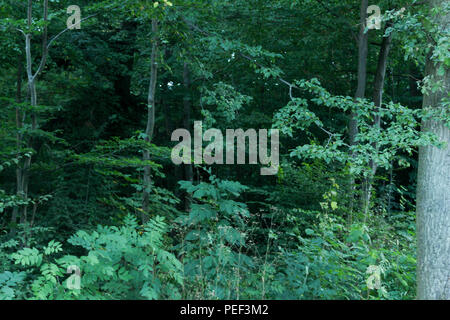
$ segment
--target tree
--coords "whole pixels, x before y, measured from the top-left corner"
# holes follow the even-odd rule
[[[153,37],[152,42],[151,61],[150,82],[148,92],[148,105],[147,122],[145,134],[145,141],[150,143],[152,139],[155,125],[155,95],[157,79],[158,67],[157,57],[159,52],[158,25],[158,20],[154,17],[152,20],[152,33]],[[149,200],[151,179],[151,167],[147,165],[144,169],[144,175],[143,179],[144,185],[142,212],[142,221],[145,223],[148,219]],[[150,153],[148,150],[144,150],[143,161],[150,161]]]
[[[432,146],[425,146],[420,148],[417,195],[417,226],[418,248],[417,275],[417,299],[450,299],[450,162],[450,130],[446,123],[445,119],[424,121],[422,129],[433,133],[446,144],[442,149]],[[423,101],[423,108],[427,109],[431,108],[440,109],[445,113],[448,106],[448,94],[450,87],[450,76],[448,68],[448,61],[436,61],[430,52],[426,67],[426,75],[439,86],[431,89],[425,93]],[[440,13],[435,19],[436,26],[436,33],[432,36],[438,36],[446,31],[449,15]],[[444,0],[435,0],[431,2],[431,9],[444,10]],[[448,32],[444,37],[448,38]]]
[[[38,121],[35,108],[37,107],[37,96],[36,85],[37,79],[46,66],[49,46],[48,39],[48,0],[45,0],[43,4],[43,24],[42,47],[41,59],[37,71],[33,74],[33,60],[31,48],[33,13],[33,0],[28,0],[27,11],[27,22],[26,31],[18,30],[25,36],[25,46],[26,66],[27,82],[31,108],[32,108],[31,119],[31,130],[34,131],[38,129]],[[22,167],[18,167],[16,171],[17,188],[16,188],[18,196],[23,196],[25,201],[28,201],[28,193],[30,170],[32,158],[29,155],[25,160]],[[17,107],[16,116],[16,121],[18,129],[21,129],[24,125],[20,118],[25,119],[25,110],[23,115],[21,114],[21,110]],[[18,153],[20,152],[23,141],[23,136],[18,133],[17,138]],[[21,214],[21,222],[26,222],[27,212],[27,205],[25,205]],[[27,143],[27,148],[32,148],[33,144],[33,138],[31,137]],[[15,209],[12,216],[12,222],[15,223],[17,213]]]

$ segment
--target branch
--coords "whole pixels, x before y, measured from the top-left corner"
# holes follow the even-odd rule
[[[16,30],[23,34],[24,37],[26,37],[26,35],[24,31],[22,29],[16,28]]]
[[[193,30],[197,32],[207,36],[211,36],[212,34],[202,29],[196,25],[184,18],[183,17],[183,21]],[[240,52],[237,52],[238,55],[245,59],[250,61],[254,63],[261,68],[265,67],[254,59]],[[288,86],[289,86],[290,90],[293,88],[299,89],[298,87],[280,77],[277,78],[277,79]]]
[[[428,4],[429,0],[424,0],[422,1],[414,2],[408,5],[407,7],[414,6],[422,5],[427,4]]]
[[[49,49],[53,42],[58,38],[64,33],[69,30],[71,30],[68,28],[66,28],[63,30],[55,36],[50,40],[47,46],[47,49]],[[74,25],[82,24],[80,23],[86,20],[91,18],[98,15],[98,13],[96,13],[82,19],[76,24]]]
[[[201,28],[184,18],[183,17],[183,21],[192,29],[204,35],[211,36],[211,33],[201,29]],[[292,88],[300,89],[300,88],[289,82],[280,77],[277,79],[289,87],[289,95],[291,99],[292,101],[293,99],[292,92]],[[240,56],[254,63],[260,67],[263,68],[264,66],[262,65],[254,59],[242,53],[238,52],[239,56]],[[333,133],[332,133],[316,123],[315,123],[319,128],[329,136],[329,140],[327,146],[332,138],[333,137],[337,135]],[[345,146],[350,147],[350,146],[344,143]]]

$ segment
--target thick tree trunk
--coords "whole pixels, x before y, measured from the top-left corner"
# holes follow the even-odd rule
[[[158,49],[158,22],[156,19],[152,19],[152,29],[153,37],[152,42],[151,65],[150,81],[148,95],[148,103],[147,107],[148,111],[147,118],[147,124],[145,134],[146,134],[145,141],[150,143],[153,137],[155,122],[155,94],[156,88],[158,67],[157,63]],[[151,166],[145,166],[144,171],[143,182],[144,186],[141,219],[144,224],[148,221],[149,207],[149,199],[151,183]],[[150,161],[150,154],[148,150],[143,151],[143,161]]]
[[[419,161],[417,195],[417,227],[418,249],[417,272],[417,299],[445,299],[450,300],[450,130],[443,121],[424,121],[422,130],[432,132],[448,145],[441,149],[431,146],[421,147],[419,151]],[[441,66],[428,59],[426,69],[426,75],[434,77],[434,81],[442,81],[443,85],[438,92],[425,94],[423,101],[423,108],[444,108],[440,104],[441,100],[448,95],[450,87],[450,75],[447,67],[444,74],[439,76],[437,70]],[[436,0],[431,3],[436,7],[444,5],[444,0]],[[444,28],[444,24],[448,22],[448,16],[443,20],[438,19],[437,23]]]
[[[417,234],[418,238],[417,295],[419,299],[450,299],[450,130],[443,122],[427,121],[423,123],[423,130],[430,131],[437,135],[439,139],[447,143],[446,147],[442,149],[430,146],[420,148],[417,195]],[[449,89],[449,73],[446,69],[445,76],[446,87],[438,93],[424,96],[424,107],[436,107],[441,99],[447,94]],[[429,61],[427,74],[436,74],[436,67]]]

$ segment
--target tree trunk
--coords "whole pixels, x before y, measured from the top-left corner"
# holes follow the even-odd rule
[[[417,299],[450,299],[450,129],[446,127],[444,121],[424,121],[422,131],[431,131],[448,145],[441,149],[431,146],[421,147],[419,151],[419,161],[417,195],[417,227],[418,249],[417,272]],[[426,75],[432,76],[435,81],[443,81],[443,85],[438,92],[424,94],[423,108],[444,108],[439,102],[447,96],[450,88],[450,77],[448,67],[442,76],[437,72],[442,62],[435,64],[429,57],[426,68]],[[448,21],[448,16],[436,20],[443,29]],[[431,5],[436,7],[443,6],[444,0],[434,0]]]
[[[388,59],[392,40],[392,33],[390,33],[388,37],[383,37],[380,49],[376,73],[374,83],[373,101],[376,108],[376,112],[374,120],[374,127],[380,130],[381,128],[381,123],[380,110],[382,103],[383,91]],[[372,188],[378,165],[372,160],[370,164],[371,169],[365,181],[363,208],[365,215],[365,221],[367,221],[369,215],[370,203]],[[388,28],[392,27],[392,22],[389,20],[384,29],[384,34]],[[373,146],[378,153],[379,146],[375,143]]]
[[[366,20],[367,16],[368,0],[361,0],[360,15],[360,27],[358,39],[358,60],[357,83],[357,88],[355,94],[355,98],[364,98],[365,94],[367,73],[368,38],[368,32],[365,33]],[[357,113],[352,112],[349,124],[349,145],[352,146],[356,144],[356,137],[358,133]],[[352,215],[354,203],[355,181],[351,175],[349,183],[349,195],[350,199],[349,204],[349,210],[348,223],[352,224]]]
[[[150,143],[153,137],[155,122],[155,94],[156,88],[158,67],[157,63],[158,49],[158,22],[156,19],[152,19],[152,29],[153,37],[152,41],[151,64],[151,68],[150,81],[148,95],[148,102],[147,109],[148,109],[145,141]],[[145,166],[144,171],[143,182],[144,186],[141,217],[142,223],[146,223],[148,221],[149,207],[149,199],[151,183],[151,166]],[[143,161],[150,161],[150,154],[148,150],[144,150],[143,155]]]
[[[16,148],[17,152],[16,155],[19,160],[21,154],[22,142],[22,134],[19,132],[22,127],[22,116],[20,107],[17,104],[16,109],[16,127],[17,131],[16,136]],[[22,84],[23,64],[22,60],[24,56],[19,56],[18,62],[17,73],[16,96],[16,103],[19,104],[22,102]],[[16,170],[16,196],[20,198],[22,195],[21,183],[22,177],[22,168],[18,163]],[[17,222],[17,217],[19,213],[19,207],[15,206],[13,209],[11,220],[11,226],[10,235],[14,236],[16,232],[16,228],[15,226]]]
[[[185,61],[184,65],[183,78],[185,93],[183,101],[184,107],[184,116],[183,123],[185,129],[190,130],[191,116],[191,110],[192,106],[191,99],[190,86],[191,88],[190,72],[188,64]],[[192,164],[184,164],[185,174],[185,180],[193,182],[193,169]],[[184,201],[186,211],[190,210],[192,200],[192,196],[190,193],[186,193]]]
[[[357,88],[355,94],[355,98],[364,98],[365,96],[366,83],[367,73],[367,66],[368,44],[368,33],[369,32],[365,33],[366,20],[367,14],[368,0],[361,0],[360,17],[360,27],[358,41],[358,65],[357,84]],[[357,123],[356,114],[352,113],[351,118],[349,125],[349,131],[350,145],[354,145],[356,136],[358,132],[358,128]]]
[[[48,21],[48,0],[44,0],[43,5],[43,19],[45,24],[43,28],[42,45],[42,57],[37,71],[33,74],[32,68],[33,64],[33,60],[31,50],[31,42],[32,34],[30,33],[25,34],[26,69],[28,82],[28,90],[30,99],[30,103],[32,107],[31,118],[31,130],[37,130],[37,117],[34,108],[37,104],[36,79],[42,72],[46,64],[48,52],[48,35],[46,22]],[[22,169],[21,167],[20,179],[16,179],[18,184],[17,189],[23,196],[24,200],[28,200],[28,188],[31,163],[31,155],[25,159]],[[32,6],[33,2],[32,0],[28,0],[27,11],[27,20],[28,32],[31,32],[32,24]],[[27,208],[26,203],[22,208],[20,219],[21,223],[26,222]],[[33,143],[33,139],[31,136],[27,142],[27,148],[32,148]],[[25,121],[25,112],[22,116],[23,121]]]

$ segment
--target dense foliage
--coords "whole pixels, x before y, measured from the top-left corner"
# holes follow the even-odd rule
[[[437,75],[445,75],[450,65],[448,26],[442,30],[435,25],[434,16],[448,17],[449,3],[431,9],[426,1],[378,0],[382,13],[381,30],[361,28],[368,37],[366,87],[363,96],[354,96],[359,81],[358,54],[360,1],[344,0],[162,0],[42,1],[0,0],[0,299],[414,299],[416,295],[416,247],[415,198],[419,146],[447,147],[434,133],[421,130],[421,121],[431,120],[450,124],[448,91],[439,109],[421,109],[422,94],[439,91],[445,84],[425,74],[425,63],[432,61],[439,65]],[[276,175],[260,175],[260,165],[174,164],[171,159],[172,131],[184,127],[194,135],[194,121],[202,121],[203,129],[278,129],[280,133],[280,164]],[[81,29],[66,29],[67,7],[77,4],[81,9]],[[352,119],[359,130],[352,136]]]

